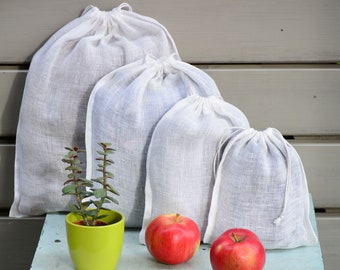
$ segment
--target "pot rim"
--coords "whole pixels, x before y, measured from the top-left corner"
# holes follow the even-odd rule
[[[85,229],[104,229],[109,227],[118,226],[118,224],[126,222],[125,221],[124,215],[120,212],[116,210],[106,209],[101,209],[100,212],[111,212],[117,214],[117,219],[116,219],[110,223],[106,224],[108,225],[100,226],[87,226],[74,223],[74,221],[82,220],[82,217],[78,214],[71,212],[68,213],[65,217],[65,221],[68,225],[78,227]],[[71,220],[71,217],[76,217],[75,219]]]

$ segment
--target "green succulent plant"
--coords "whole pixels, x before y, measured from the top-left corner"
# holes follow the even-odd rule
[[[70,211],[79,215],[82,217],[84,225],[89,226],[93,226],[97,225],[97,221],[106,216],[98,214],[101,209],[107,209],[103,204],[112,203],[119,203],[117,199],[112,196],[119,196],[118,191],[113,188],[113,186],[108,183],[108,179],[113,179],[114,177],[112,172],[108,171],[108,167],[115,162],[108,157],[115,152],[115,149],[111,148],[110,149],[111,143],[101,143],[103,142],[97,144],[102,148],[97,151],[98,156],[96,159],[98,162],[96,170],[100,172],[101,176],[97,178],[89,180],[80,176],[83,174],[82,162],[80,158],[81,153],[85,152],[85,150],[74,147],[64,147],[68,152],[62,160],[67,166],[65,170],[69,171],[68,180],[64,182],[64,186],[62,190],[62,195],[70,195],[75,197],[75,201],[69,205]]]

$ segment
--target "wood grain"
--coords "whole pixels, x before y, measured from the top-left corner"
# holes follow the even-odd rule
[[[283,62],[296,63],[335,62],[340,60],[340,19],[340,2],[336,0],[305,0],[301,1],[255,0],[251,1],[243,0],[234,1],[230,0],[211,0],[207,1],[185,0],[162,1],[158,0],[130,0],[129,3],[135,12],[154,18],[166,27],[174,38],[183,60],[193,63],[262,63]],[[95,1],[87,0],[80,1],[74,0],[1,0],[0,5],[0,63],[25,63],[29,62],[34,52],[57,30],[70,21],[78,17],[87,5],[93,4],[104,10],[108,11],[117,6],[124,1],[100,0]]]
[[[340,208],[340,198],[339,194],[340,186],[340,181],[339,177],[340,173],[340,140],[332,142],[325,140],[323,141],[302,141],[304,142],[293,141],[292,144],[299,154],[304,166],[308,183],[309,189],[312,194],[315,207],[320,208]]]
[[[248,118],[252,127],[260,130],[269,127],[274,127],[280,130],[284,135],[325,135],[340,134],[340,69],[337,65],[292,67],[265,65],[236,66],[230,65],[198,65],[214,79],[225,100],[241,109]],[[14,70],[2,69],[0,73],[0,136],[15,135],[23,90],[27,71],[21,70]]]
[[[322,250],[325,269],[327,270],[338,269],[339,263],[339,246],[340,236],[339,232],[340,224],[340,213],[339,213],[333,215],[325,214],[317,216],[317,226],[318,226],[320,242]]]

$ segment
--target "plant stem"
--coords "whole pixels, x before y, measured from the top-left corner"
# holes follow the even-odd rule
[[[74,160],[78,158],[78,152],[77,155],[73,156],[72,170],[73,176],[73,181],[76,185],[76,197],[77,203],[80,208],[80,214],[82,217],[84,221],[84,222],[87,226],[89,225],[89,221],[85,211],[86,211],[82,202],[83,199],[81,195],[82,194],[81,189],[81,185],[80,181],[78,181],[77,175],[79,172],[74,161]]]
[[[104,155],[103,159],[104,157],[103,164],[103,170],[102,174],[103,178],[102,187],[105,188],[106,188],[107,180],[106,170],[107,164],[107,147],[105,144],[103,151],[104,149]],[[101,206],[104,203],[105,199],[106,198],[101,198]]]
[[[104,187],[106,190],[107,184],[107,173],[106,169],[107,165],[107,154],[108,156],[107,149],[107,145],[103,144],[102,143],[103,150],[104,154],[103,152],[102,173],[102,179],[103,179],[101,184],[103,189]],[[97,206],[97,210],[98,210],[96,214],[93,218],[93,223],[95,223],[97,218],[99,214],[100,209],[101,209],[103,204],[104,204],[106,198],[104,197],[103,196],[100,200],[100,202]]]

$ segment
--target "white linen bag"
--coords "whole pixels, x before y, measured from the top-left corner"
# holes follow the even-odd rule
[[[153,59],[149,57],[123,67],[102,78],[97,84],[91,95],[88,106],[86,131],[87,167],[87,178],[94,178],[99,175],[95,170],[96,144],[100,141],[109,141],[116,150],[113,158],[115,162],[114,169],[115,178],[111,183],[120,192],[119,205],[112,206],[126,216],[126,227],[141,227],[144,213],[144,196],[146,172],[146,157],[153,130],[160,119],[176,102],[193,93],[205,96],[212,95],[221,96],[214,81],[204,72],[186,63],[177,60],[173,55],[162,59]]]
[[[61,196],[62,183],[67,179],[67,173],[61,160],[65,153],[64,146],[85,148],[85,128],[86,110],[89,96],[96,82],[104,75],[121,66],[136,61],[148,54],[159,57],[178,52],[169,32],[163,26],[153,19],[133,12],[128,4],[122,4],[108,12],[100,10],[96,7],[92,6],[87,7],[83,15],[67,24],[52,36],[33,57],[27,77],[21,108],[17,133],[15,168],[15,196],[10,215],[17,217],[31,215],[38,215],[48,212],[66,210],[70,198]]]
[[[206,228],[214,179],[213,164],[215,154],[222,136],[231,133],[231,127],[238,127],[249,128],[249,124],[245,115],[236,107],[215,96],[202,97],[195,94],[181,100],[166,113],[158,123],[153,133],[147,156],[147,172],[145,192],[145,207],[143,225],[140,235],[140,242],[144,244],[144,236],[146,228],[150,221],[157,216],[166,213],[177,213],[192,218],[200,229],[202,236]]]
[[[315,244],[317,240],[309,218],[309,196],[306,177],[302,163],[295,149],[286,141],[278,130],[271,128],[261,131],[250,129],[240,129],[234,132],[222,145],[223,151],[216,175],[216,180],[213,192],[207,229],[204,238],[204,242],[211,243],[226,230],[235,227],[241,227],[249,229],[257,234],[266,249],[285,249]]]

